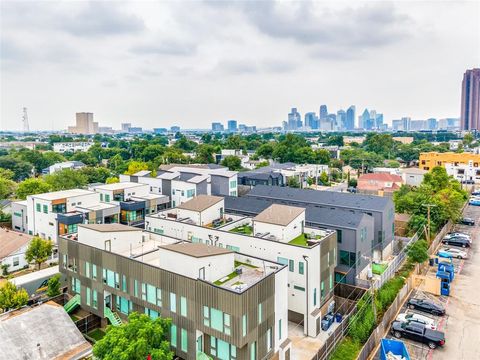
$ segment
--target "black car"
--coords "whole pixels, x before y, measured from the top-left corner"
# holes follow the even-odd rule
[[[462,237],[450,237],[452,238],[443,239],[442,242],[444,244],[461,247],[463,248],[467,248],[471,246],[470,240],[466,238]]]
[[[433,302],[429,300],[423,299],[418,299],[412,298],[408,300],[407,305],[410,309],[416,309],[420,311],[429,313],[435,315],[441,316],[445,315],[445,309],[440,305]]]
[[[480,191],[478,190],[476,190],[472,192],[471,195],[476,196],[480,196]]]
[[[416,322],[412,322],[406,323],[398,321],[394,321],[391,328],[391,332],[394,337],[398,338],[402,338],[402,337],[427,344],[429,348],[434,349],[439,346],[443,346],[445,343],[445,336],[443,332],[435,330],[431,330],[424,325]]]
[[[475,225],[475,221],[473,219],[469,218],[462,218],[460,221],[460,223],[466,225],[473,226]]]

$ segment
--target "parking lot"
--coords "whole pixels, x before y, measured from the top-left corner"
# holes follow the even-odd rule
[[[453,259],[455,270],[455,277],[451,286],[450,296],[437,296],[417,289],[412,291],[411,298],[429,299],[444,306],[446,310],[446,315],[441,317],[414,310],[407,309],[405,304],[400,312],[415,312],[434,319],[438,330],[445,332],[446,343],[443,347],[432,350],[425,344],[402,338],[407,347],[412,360],[435,359],[455,360],[460,359],[480,359],[480,244],[480,206],[467,206],[464,213],[465,217],[474,218],[476,226],[456,225],[455,231],[471,234],[473,244],[471,248],[466,250],[468,254],[468,260]],[[437,265],[429,268],[430,276],[435,276]],[[386,338],[394,338],[389,333]],[[378,351],[374,358],[379,359]]]

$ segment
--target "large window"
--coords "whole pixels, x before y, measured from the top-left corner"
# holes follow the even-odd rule
[[[66,203],[62,203],[60,204],[53,204],[52,207],[52,212],[57,213],[62,213],[62,214],[66,212]]]
[[[281,257],[277,257],[277,262],[283,265],[287,265],[289,264],[289,260],[286,258]]]
[[[231,319],[230,315],[219,310],[214,308],[210,308],[206,306],[203,306],[204,325],[212,328],[216,330],[224,333],[227,335],[231,335]]]
[[[116,298],[116,309],[122,313],[127,315],[131,312],[132,308],[132,302],[122,297],[117,295]]]
[[[355,253],[350,252],[346,251],[340,250],[340,264],[345,265],[351,267],[355,267],[356,265],[356,257]]]
[[[294,272],[294,260],[289,260],[289,270],[290,272]]]
[[[188,335],[187,330],[182,328],[181,331],[181,350],[184,352],[188,352]]]
[[[92,293],[93,301],[92,305],[94,309],[97,309],[98,307],[98,295],[97,290],[94,289]]]
[[[337,230],[337,243],[342,243],[343,237],[343,235],[342,230]]]
[[[85,277],[90,278],[90,263],[86,261],[84,267],[85,265]]]
[[[145,314],[147,315],[153,320],[157,319],[159,317],[159,313],[157,311],[147,308],[145,308]]]
[[[97,266],[94,264],[92,264],[92,277],[95,281],[97,278]]]
[[[180,299],[180,312],[181,316],[187,317],[187,299],[185,297],[181,296]]]
[[[177,328],[175,324],[172,324],[171,327],[171,346],[176,347],[177,347]]]
[[[170,293],[170,309],[172,312],[176,312],[176,294],[174,293]]]
[[[41,212],[41,204],[37,203],[36,206],[36,210],[37,212]]]
[[[186,194],[188,199],[189,198],[196,196],[195,195],[195,189],[189,189]]]
[[[219,359],[224,360],[235,360],[237,355],[235,346],[228,343],[220,339],[210,336],[210,354]]]
[[[73,277],[71,279],[71,285],[72,291],[78,294],[82,293],[81,292],[81,284],[80,280]]]
[[[297,263],[299,264],[299,274],[303,275],[304,273],[304,262],[299,261],[301,262]]]

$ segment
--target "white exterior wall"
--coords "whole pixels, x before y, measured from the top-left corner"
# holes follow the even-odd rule
[[[453,176],[455,179],[460,181],[465,180],[473,180],[476,184],[480,184],[480,163],[475,162],[473,161],[469,161],[468,164],[460,164],[457,166],[451,163],[446,163],[444,164],[447,174]],[[463,175],[458,172],[463,172]],[[477,164],[477,166],[474,165]]]
[[[204,226],[205,225],[212,223],[212,221],[220,218],[220,214],[223,213],[224,205],[224,201],[221,201],[200,213],[201,221],[200,225]]]
[[[28,233],[27,213],[28,213],[27,207],[27,203],[23,201],[19,202],[11,202],[12,214],[12,228],[16,231],[22,232],[24,233]]]
[[[54,143],[53,146],[53,151],[55,152],[62,153],[70,151],[72,152],[81,151],[86,151],[94,144],[90,142],[60,142],[58,143]]]
[[[228,275],[234,271],[234,252],[220,255],[197,258],[160,248],[158,253],[159,259],[159,266],[164,269],[193,279],[199,279],[199,272],[201,268],[205,269],[205,280],[211,282],[216,281]]]
[[[78,229],[78,238],[81,239],[81,243],[97,248],[104,249],[106,240],[111,240],[111,249],[117,252],[125,252],[130,250],[131,248],[135,248],[142,244],[142,231],[123,231],[101,232],[79,226]]]
[[[306,280],[307,266],[303,257],[304,255],[308,256],[309,262],[308,276],[309,292],[308,300],[309,302],[309,314],[314,310],[313,303],[313,289],[316,288],[317,298],[316,308],[320,306],[320,245],[310,248],[292,245],[276,241],[271,241],[249,236],[241,235],[236,233],[198,226],[156,217],[146,216],[149,223],[148,231],[153,231],[153,228],[161,229],[165,235],[188,241],[200,241],[206,244],[215,245],[224,247],[233,246],[239,249],[238,252],[248,255],[266,259],[277,262],[279,257],[294,261],[294,266],[293,271],[288,271],[288,282],[290,286],[288,289],[288,309],[305,315],[306,309]],[[304,262],[304,274],[299,274],[299,262]],[[295,288],[295,286],[305,289],[304,291]],[[213,240],[210,240],[209,234]]]
[[[149,186],[149,192],[153,194],[162,194],[162,180],[148,176],[144,176],[146,177],[138,177],[138,183],[145,184]],[[171,195],[169,194],[163,194],[169,196]]]
[[[196,185],[188,182],[176,180],[172,180],[171,183],[171,195],[170,193],[172,203],[172,207],[175,207],[188,201],[194,197],[187,197],[187,190],[194,190],[193,196],[196,196]],[[183,195],[181,194],[183,190]],[[169,194],[164,194],[167,195]]]
[[[288,296],[289,298],[288,289],[288,266],[280,270],[275,274],[275,332],[275,345],[276,343],[275,351],[278,351],[280,349],[280,345],[287,339],[288,335]],[[279,333],[279,320],[281,320],[281,338],[278,337]]]
[[[424,174],[408,173],[403,173],[402,176],[403,182],[407,185],[414,186],[418,186],[422,183],[424,176]]]
[[[229,195],[232,196],[238,196],[238,178],[237,173],[229,178],[228,187],[229,185]]]
[[[11,272],[19,270],[29,265],[27,261],[25,259],[25,253],[28,247],[28,243],[13,253],[6,257],[2,259],[0,259],[0,264],[6,264],[11,265],[8,267],[8,271]],[[14,266],[14,260],[18,260],[18,265]]]
[[[302,222],[304,225],[305,217],[305,212],[304,214],[299,215],[296,219],[286,226],[270,224],[257,221],[253,220],[253,234],[255,235],[260,233],[261,234],[269,232],[270,234],[275,236],[275,238],[282,242],[288,242],[300,235],[303,231],[304,226],[302,226]],[[268,234],[267,236],[264,238],[268,238]]]

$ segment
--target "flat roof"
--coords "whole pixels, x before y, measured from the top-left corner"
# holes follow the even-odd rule
[[[113,223],[115,224],[78,224],[78,227],[81,227],[100,232],[115,232],[136,231],[142,231],[142,229],[117,223]]]
[[[305,189],[298,189],[289,187],[285,187],[261,185],[257,185],[250,190],[246,197],[253,197],[282,200],[302,203],[330,205],[337,207],[351,208],[376,211],[383,211],[389,205],[393,206],[393,202],[391,198],[371,195],[366,195],[354,194],[330,191],[324,191]]]
[[[297,207],[278,204],[273,204],[258,214],[253,220],[260,222],[286,226],[296,219],[300,215],[305,212],[304,208]]]
[[[181,175],[179,172],[165,172],[158,175],[157,178],[162,179],[171,180],[175,179]]]
[[[134,174],[133,175],[133,176],[137,176],[141,177],[146,176],[152,173],[151,172],[150,170],[143,170],[138,172]]]
[[[205,210],[216,204],[224,199],[223,197],[209,195],[205,195],[201,194],[184,203],[176,207],[179,209],[188,210],[200,212]]]
[[[71,190],[66,190],[51,192],[41,194],[29,195],[33,197],[44,200],[55,200],[65,198],[80,196],[85,195],[94,194],[94,192],[89,190],[79,189],[69,189]]]
[[[62,306],[52,302],[48,302],[32,308],[23,308],[0,316],[0,341],[1,357],[5,359],[79,359],[91,354],[92,347],[86,340],[78,329]]]
[[[0,260],[10,255],[28,243],[32,240],[33,236],[27,234],[5,229],[0,227]]]
[[[197,258],[207,257],[233,253],[231,250],[214,246],[209,246],[205,244],[198,243],[194,243],[182,242],[183,243],[172,244],[163,246],[159,249],[167,250],[183,254],[189,256]]]
[[[105,203],[101,202],[99,203],[94,205],[88,206],[77,206],[77,209],[83,209],[96,211],[100,210],[111,209],[119,207],[119,205],[110,203]]]
[[[145,186],[147,186],[145,184],[129,182],[118,182],[120,183],[105,184],[97,186],[95,186],[95,189],[108,190],[119,190],[136,187]]]

